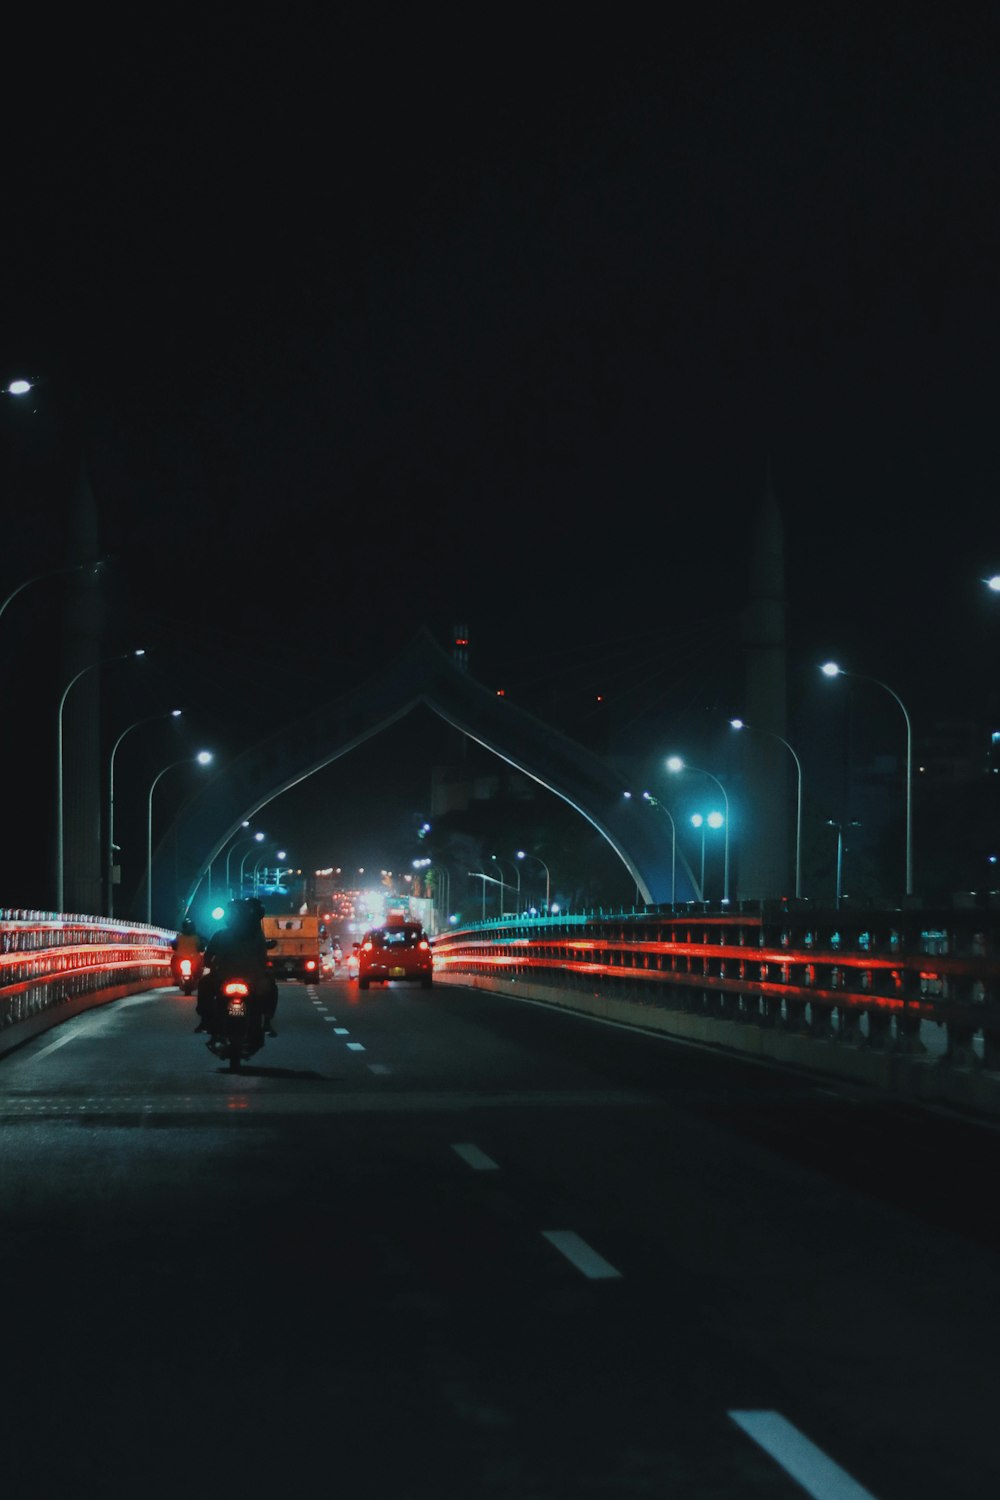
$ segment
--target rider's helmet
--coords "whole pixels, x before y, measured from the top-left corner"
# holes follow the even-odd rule
[[[181,931],[184,935],[194,935],[196,931],[194,923],[190,916],[185,916],[182,922]]]
[[[265,908],[257,898],[249,897],[233,902],[230,913],[230,920],[232,924],[246,930],[252,930],[258,927],[265,913]]]

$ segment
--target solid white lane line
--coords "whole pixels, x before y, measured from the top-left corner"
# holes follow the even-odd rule
[[[590,1279],[606,1279],[621,1278],[621,1273],[606,1261],[573,1231],[542,1231],[543,1236],[579,1270]]]
[[[369,1064],[368,1067],[373,1074],[382,1075],[387,1075],[390,1073],[390,1069],[386,1066],[381,1064]]]
[[[63,1036],[52,1042],[38,1052],[32,1055],[31,1061],[38,1061],[69,1042],[73,1040],[81,1033],[77,1031],[73,1031]]]
[[[366,1050],[362,1043],[350,1042],[346,1044],[348,1050],[361,1051]]]
[[[769,1410],[753,1411],[732,1410],[727,1414],[744,1432],[766,1452],[815,1500],[875,1500],[870,1492],[861,1486],[778,1412]]]
[[[451,1149],[468,1165],[475,1170],[499,1170],[498,1164],[474,1144],[454,1144]]]

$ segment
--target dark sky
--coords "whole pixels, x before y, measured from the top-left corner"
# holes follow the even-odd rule
[[[151,704],[182,670],[208,730],[241,741],[240,709],[261,694],[280,718],[289,679],[303,707],[383,660],[424,622],[445,640],[456,619],[471,626],[474,671],[516,694],[549,675],[582,695],[621,691],[623,720],[718,699],[747,582],[746,555],[769,461],[787,532],[792,700],[811,713],[815,662],[830,654],[893,684],[918,714],[965,713],[996,671],[998,629],[978,579],[999,566],[995,421],[998,317],[997,76],[1000,24],[995,7],[793,5],[669,9],[643,24],[611,14],[542,23],[506,13],[447,23],[428,13],[252,17],[232,6],[145,19],[136,31],[95,19],[24,28],[5,53],[2,373],[44,376],[29,406],[3,403],[5,586],[49,564],[78,429],[84,430],[105,545],[117,558],[108,587],[108,639],[158,648]],[[41,602],[2,622],[24,647]]]

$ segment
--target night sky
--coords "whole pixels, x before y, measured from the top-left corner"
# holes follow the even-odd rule
[[[805,741],[825,735],[815,664],[829,656],[893,684],[921,725],[939,717],[984,717],[1000,661],[1000,607],[979,581],[1000,566],[995,417],[1000,253],[996,86],[1000,23],[995,7],[832,6],[698,7],[640,23],[610,14],[543,23],[504,13],[449,22],[427,15],[253,17],[226,6],[148,19],[134,32],[96,20],[22,28],[4,63],[3,280],[0,374],[44,377],[27,402],[2,399],[4,591],[56,561],[54,536],[84,447],[108,553],[107,648],[143,643],[153,652],[143,684],[108,681],[108,723],[184,701],[192,733],[227,753],[357,681],[426,625],[445,643],[456,620],[470,625],[473,674],[529,703],[553,688],[583,706],[609,694],[623,739],[670,720],[695,733],[699,713],[732,711],[735,628],[748,589],[747,553],[769,466],[787,532],[791,722]],[[41,585],[2,620],[9,687],[44,720],[58,694],[40,663],[53,608]],[[419,802],[430,764],[418,731],[376,754],[390,829]],[[43,797],[48,724],[12,769]],[[343,828],[357,792],[326,778],[322,816]]]

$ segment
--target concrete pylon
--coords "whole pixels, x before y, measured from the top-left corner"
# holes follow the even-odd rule
[[[764,494],[752,542],[748,601],[742,613],[741,632],[744,655],[744,697],[741,712],[748,727],[743,733],[744,792],[739,840],[739,896],[743,899],[765,899],[794,895],[794,879],[792,786],[795,769],[790,750],[775,737],[787,738],[787,684],[784,531],[768,464]]]
[[[64,642],[61,665],[59,697],[78,671],[87,668],[68,694],[63,714],[63,907],[67,912],[94,915],[102,913],[101,797],[100,746],[100,658],[103,606],[97,570],[89,567],[78,573],[68,574],[64,582]],[[99,556],[98,514],[85,459],[81,463],[68,515],[66,563],[97,563]],[[56,869],[54,885],[59,886]]]

